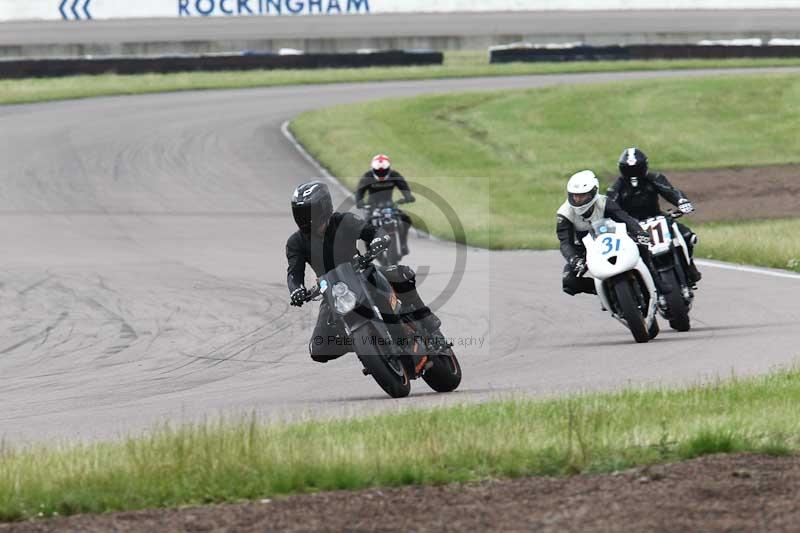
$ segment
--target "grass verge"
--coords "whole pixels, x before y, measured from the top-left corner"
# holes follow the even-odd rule
[[[0,80],[0,104],[10,104],[116,95],[126,95],[193,90],[250,88],[287,85],[447,78],[588,72],[683,69],[758,67],[783,66],[800,66],[800,58],[790,59],[681,60],[584,62],[560,63],[522,63],[490,65],[486,52],[448,52],[442,66],[388,67],[357,69],[284,70],[267,71],[203,72],[168,74],[79,76],[45,79]]]
[[[361,419],[312,422],[289,425],[263,425],[254,420],[231,423],[207,423],[174,429],[160,428],[145,437],[131,438],[123,442],[26,449],[0,448],[0,519],[8,521],[34,517],[247,500],[312,491],[472,481],[486,478],[608,472],[635,466],[697,457],[704,454],[751,451],[784,455],[800,449],[800,419],[795,414],[800,397],[800,371],[787,371],[764,377],[741,379],[678,390],[633,390],[549,400],[518,400],[389,414]]]
[[[716,223],[710,223],[697,226],[697,230],[701,236],[701,244],[698,248],[698,253],[704,258],[723,260],[742,264],[757,265],[800,272],[800,240],[797,236],[800,231],[800,219],[782,219],[780,220],[770,220]]]
[[[387,151],[406,177],[439,191],[462,217],[469,243],[496,249],[556,247],[554,212],[563,201],[566,178],[577,169],[592,168],[608,182],[613,178],[618,154],[625,146],[638,145],[650,154],[653,168],[682,170],[786,164],[800,162],[800,136],[795,134],[800,112],[800,77],[792,75],[733,76],[621,83],[396,99],[325,109],[304,114],[291,125],[294,133],[312,154],[351,187],[372,154]],[[759,238],[731,243],[724,238],[732,229],[720,224],[706,226],[699,252],[716,258],[785,268],[800,258],[799,232],[760,231],[766,223],[739,225],[738,230]],[[447,237],[449,229],[432,202],[422,201],[408,209],[436,234]],[[783,221],[782,228],[798,230],[798,221]]]

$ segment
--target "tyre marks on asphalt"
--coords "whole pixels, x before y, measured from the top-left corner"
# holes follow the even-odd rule
[[[634,346],[623,327],[601,312],[595,298],[564,296],[559,288],[563,261],[557,252],[489,252],[470,249],[463,283],[440,310],[445,335],[461,340],[484,338],[485,343],[457,347],[465,378],[458,393],[446,396],[427,394],[423,384],[415,385],[414,395],[401,403],[387,400],[351,356],[321,366],[310,361],[306,345],[316,317],[316,305],[289,309],[285,284],[284,244],[293,226],[286,201],[295,185],[319,174],[280,133],[282,123],[303,110],[364,99],[461,90],[482,90],[705,74],[665,72],[387,83],[153,95],[0,108],[0,132],[15,132],[0,143],[4,189],[0,201],[0,247],[5,253],[0,290],[0,350],[13,348],[0,356],[0,438],[109,437],[123,430],[139,430],[165,419],[180,421],[256,410],[262,416],[280,418],[347,415],[397,408],[483,400],[510,392],[537,395],[612,388],[631,383],[687,383],[705,376],[761,372],[795,358],[797,329],[783,325],[800,321],[788,280],[732,270],[708,269],[693,313],[698,329],[684,336],[665,332],[647,347]],[[410,266],[431,268],[429,275],[420,277],[420,294],[430,302],[446,288],[456,254],[449,243],[414,239]]]

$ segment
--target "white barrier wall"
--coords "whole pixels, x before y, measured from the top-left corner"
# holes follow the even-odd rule
[[[86,19],[229,16],[287,16],[317,14],[327,15],[348,14],[476,11],[553,10],[667,9],[743,9],[800,8],[800,0],[535,0],[0,0],[0,21],[17,20],[33,20]]]

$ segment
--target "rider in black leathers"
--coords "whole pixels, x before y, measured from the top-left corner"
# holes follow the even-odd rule
[[[367,205],[374,206],[393,204],[393,192],[396,187],[402,194],[404,203],[413,203],[415,199],[405,178],[398,171],[391,169],[391,162],[387,156],[380,154],[373,158],[370,170],[363,175],[356,189],[355,198],[357,207],[362,209]],[[411,219],[404,211],[398,210],[401,246],[403,255],[407,255],[409,251],[407,245],[408,233],[412,223]]]
[[[293,215],[299,229],[289,237],[286,246],[288,265],[287,283],[292,305],[300,307],[305,303],[308,293],[305,287],[305,265],[309,264],[318,277],[351,260],[358,252],[356,246],[358,240],[363,240],[373,252],[389,246],[389,236],[382,230],[369,224],[355,214],[334,212],[331,196],[327,185],[319,181],[313,181],[299,186],[295,191],[291,202]],[[438,319],[423,302],[417,292],[415,273],[411,268],[404,266],[393,266],[380,269],[403,303],[400,313],[409,313],[414,320],[418,320],[426,332],[433,333],[440,327]],[[313,361],[326,362],[348,353],[351,349],[342,341],[346,336],[339,323],[332,319],[332,311],[324,298],[320,307],[318,319],[309,346],[309,351]]]
[[[632,216],[640,220],[663,215],[659,202],[659,196],[676,206],[684,215],[693,212],[695,208],[683,192],[672,185],[662,173],[649,172],[647,155],[637,148],[629,148],[624,151],[620,157],[618,164],[621,174],[607,192],[608,198],[619,204],[622,208]],[[686,242],[691,259],[688,274],[692,279],[693,283],[699,282],[702,276],[695,266],[693,258],[694,247],[698,240],[696,235],[686,226],[679,223],[678,227]]]

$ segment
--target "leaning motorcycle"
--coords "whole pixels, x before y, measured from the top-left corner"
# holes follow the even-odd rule
[[[661,278],[663,287],[670,292],[663,295],[666,305],[659,308],[659,313],[668,320],[672,329],[683,332],[689,331],[691,326],[689,314],[694,298],[691,282],[688,275],[688,268],[691,261],[687,244],[675,221],[684,215],[678,211],[671,211],[664,215],[650,218],[640,222],[641,227],[650,234],[651,240],[650,249],[657,274]]]
[[[644,343],[657,336],[659,329],[656,315],[657,293],[651,273],[641,258],[637,243],[628,235],[626,225],[609,219],[604,219],[594,223],[591,230],[582,240],[586,250],[586,264],[589,274],[594,278],[596,289],[604,310],[610,310],[613,317],[628,327],[637,343]]]
[[[462,376],[460,364],[452,348],[439,329],[435,331],[422,331],[419,323],[414,321],[406,308],[401,312],[402,302],[386,278],[373,262],[379,253],[369,251],[364,255],[356,255],[351,263],[344,263],[321,277],[307,296],[306,301],[326,298],[332,311],[330,320],[339,322],[347,336],[334,341],[344,343],[355,351],[363,366],[363,374],[371,376],[388,395],[395,398],[406,397],[410,391],[410,381],[421,377],[435,392],[451,392],[459,386]]]
[[[388,266],[397,265],[402,259],[404,255],[402,249],[401,234],[401,230],[400,226],[402,222],[399,215],[400,211],[397,203],[390,203],[373,206],[367,205],[363,207],[369,214],[368,220],[374,226],[382,228],[391,238],[391,243],[387,250],[379,255],[376,259],[381,266]],[[398,203],[403,203],[402,200]]]

